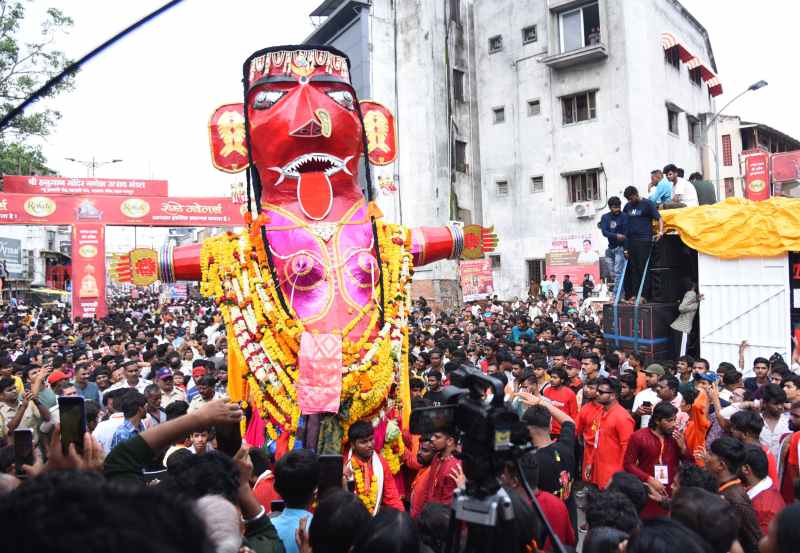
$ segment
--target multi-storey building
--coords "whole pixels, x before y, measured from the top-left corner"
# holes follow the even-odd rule
[[[677,0],[452,0],[439,2],[400,0],[326,0],[311,14],[318,24],[307,43],[331,44],[345,51],[353,61],[353,79],[359,96],[381,101],[397,115],[399,154],[396,164],[376,170],[376,179],[392,179],[400,190],[392,196],[377,195],[385,215],[409,225],[439,225],[451,220],[494,225],[501,242],[493,258],[496,291],[502,298],[526,293],[530,281],[541,279],[553,238],[566,235],[590,235],[596,251],[606,248],[596,225],[608,199],[633,184],[646,194],[651,170],[673,162],[688,174],[702,170],[702,150],[707,140],[704,123],[715,110],[714,96],[722,93],[707,32]],[[414,293],[451,301],[457,297],[455,263],[441,262],[417,272]]]

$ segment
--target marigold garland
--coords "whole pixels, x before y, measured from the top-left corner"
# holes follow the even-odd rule
[[[366,490],[365,481],[365,476],[363,468],[359,462],[352,462],[351,465],[353,472],[356,485],[356,494],[365,506],[370,514],[374,513],[377,502],[377,478],[374,472],[371,477],[369,492]]]
[[[201,250],[201,294],[214,299],[219,306],[226,324],[231,329],[249,372],[246,378],[252,400],[265,420],[267,434],[274,440],[280,432],[290,432],[292,444],[300,415],[294,383],[297,378],[297,357],[304,326],[294,313],[287,314],[281,307],[277,289],[270,272],[260,227],[267,222],[266,216],[260,216],[250,224],[249,231],[237,236],[230,232],[205,240]],[[409,290],[413,265],[408,233],[403,227],[377,221],[377,242],[383,266],[384,325],[378,329],[380,311],[377,305],[380,299],[376,288],[374,301],[360,310],[342,331],[343,362],[340,419],[345,431],[356,420],[371,420],[374,424],[386,418],[385,408],[392,386],[408,380],[408,335],[406,320],[410,304]],[[388,446],[391,452],[386,456],[394,474],[398,469],[403,446],[402,439]],[[354,340],[351,333],[370,311],[368,323]]]

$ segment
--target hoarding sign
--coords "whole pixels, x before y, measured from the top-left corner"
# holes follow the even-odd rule
[[[794,151],[777,153],[772,155],[772,177],[774,182],[779,183],[795,181],[800,181],[800,149]]]
[[[77,178],[54,176],[25,176],[5,175],[3,179],[3,192],[34,194],[72,194],[126,196],[168,196],[168,184],[166,180],[120,179]]]
[[[151,225],[176,227],[183,226],[232,226],[243,225],[242,205],[234,204],[230,197],[207,198],[191,197],[170,198],[110,196],[50,195],[37,195],[0,193],[0,224],[71,224],[77,221],[97,222],[109,225]]]
[[[745,197],[750,200],[759,201],[765,200],[769,198],[771,193],[770,188],[769,157],[769,153],[765,152],[758,152],[745,157]]]
[[[21,275],[22,271],[22,255],[21,240],[10,238],[0,238],[0,262],[5,263],[6,269],[11,277],[17,277]]]
[[[72,241],[74,247],[72,261],[72,272],[73,318],[95,318],[99,319],[107,315],[106,297],[105,256],[105,248],[104,225],[99,223],[87,223],[79,222],[74,225]]]
[[[593,241],[592,234],[557,236],[552,239],[550,251],[546,256],[546,276],[556,275],[559,283],[563,281],[563,276],[568,275],[576,288],[580,286],[586,273],[590,274],[595,282],[599,282],[600,276],[599,260],[600,256]]]
[[[494,293],[493,282],[493,275],[490,258],[483,258],[485,259],[461,261],[459,267],[460,278],[463,300],[466,302],[487,299]]]

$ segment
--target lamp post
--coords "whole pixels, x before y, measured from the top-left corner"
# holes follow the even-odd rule
[[[107,161],[96,161],[94,155],[91,160],[80,160],[70,157],[64,158],[68,161],[74,162],[83,165],[87,168],[87,176],[95,177],[96,168],[111,164],[119,163],[123,161],[122,159],[114,159]]]
[[[715,141],[714,149],[715,169],[715,187],[718,191],[720,180],[720,169],[718,153],[719,143],[719,137],[717,121],[722,112],[738,99],[749,92],[758,90],[768,85],[767,81],[763,80],[759,80],[748,87],[733,98],[714,114],[709,122],[704,126],[705,142],[706,149],[708,145],[707,133],[711,126],[714,125]]]

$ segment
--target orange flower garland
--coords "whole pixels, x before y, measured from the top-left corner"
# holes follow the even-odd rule
[[[288,315],[279,306],[278,292],[267,265],[267,256],[259,228],[267,221],[262,215],[250,225],[249,231],[239,235],[228,233],[204,241],[200,255],[202,276],[201,294],[215,299],[249,371],[246,378],[251,398],[264,418],[268,435],[273,439],[281,432],[290,432],[292,445],[300,414],[296,397],[297,357],[304,326],[294,313]],[[408,234],[404,228],[378,221],[378,243],[383,267],[384,307],[384,326],[378,329],[380,313],[378,291],[370,304],[361,309],[343,330],[343,375],[341,400],[343,407],[340,418],[345,431],[356,420],[378,421],[386,417],[384,410],[392,385],[408,381],[408,335],[406,324],[412,268],[412,254],[407,250]],[[352,340],[349,334],[371,309],[368,324],[357,340]]]

